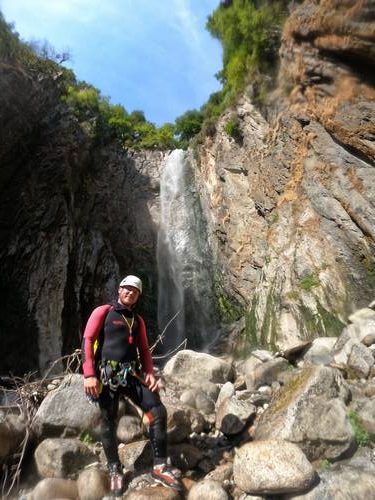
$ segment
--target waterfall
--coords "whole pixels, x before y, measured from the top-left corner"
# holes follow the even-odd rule
[[[194,174],[186,153],[182,150],[175,150],[168,156],[162,173],[160,193],[161,205],[161,216],[158,243],[157,259],[158,263],[158,317],[159,331],[162,332],[170,321],[164,337],[163,351],[168,352],[179,345],[186,337],[188,348],[207,349],[217,336],[218,330],[216,304],[213,288],[213,277],[212,264],[200,202],[194,183]]]

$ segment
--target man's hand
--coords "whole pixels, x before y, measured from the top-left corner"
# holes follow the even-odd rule
[[[100,383],[97,377],[91,376],[93,377],[88,377],[84,379],[84,388],[86,395],[94,398],[98,398],[99,396]]]
[[[146,374],[145,379],[146,385],[147,383],[148,388],[151,392],[155,392],[159,390],[159,386],[158,382],[154,376],[153,374]]]

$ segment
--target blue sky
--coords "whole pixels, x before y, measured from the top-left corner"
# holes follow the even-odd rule
[[[23,40],[47,40],[58,51],[69,49],[72,60],[65,64],[74,70],[78,79],[87,81],[101,90],[102,95],[110,97],[113,104],[121,103],[128,111],[139,109],[144,111],[147,119],[159,125],[165,122],[172,121],[188,109],[198,108],[206,101],[210,94],[221,88],[214,75],[221,67],[221,46],[205,29],[206,17],[219,5],[219,0],[0,0],[0,7],[7,22],[12,22]]]

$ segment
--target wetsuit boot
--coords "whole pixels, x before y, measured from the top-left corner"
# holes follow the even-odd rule
[[[124,488],[124,475],[122,469],[121,464],[117,463],[108,464],[110,476],[110,491],[113,496],[118,497],[122,496]]]
[[[182,490],[182,485],[180,481],[181,474],[179,470],[171,466],[170,461],[167,457],[167,443],[166,424],[167,414],[164,405],[160,405],[153,408],[146,414],[149,420],[150,424],[149,432],[154,454],[154,466],[151,474],[155,481],[177,490]]]

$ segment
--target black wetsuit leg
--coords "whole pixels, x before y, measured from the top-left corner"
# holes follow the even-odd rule
[[[119,398],[119,390],[114,391],[110,390],[108,386],[103,386],[99,399],[99,405],[101,412],[102,421],[101,438],[105,454],[109,465],[114,464],[119,464],[120,462],[118,454],[118,450],[116,434],[116,428],[118,408]]]
[[[127,386],[120,391],[144,411],[148,418],[150,423],[149,432],[154,454],[154,460],[155,464],[166,462],[167,454],[167,413],[165,407],[161,401],[159,394],[151,391],[134,378],[129,378],[129,382]]]

